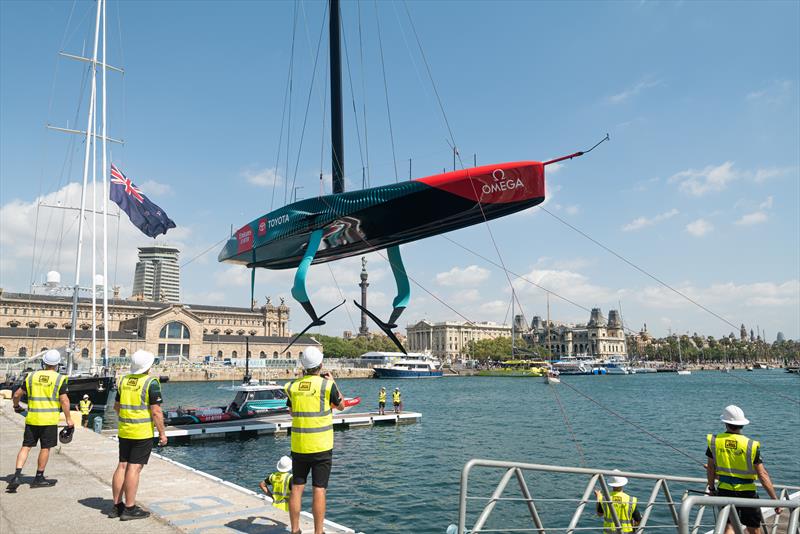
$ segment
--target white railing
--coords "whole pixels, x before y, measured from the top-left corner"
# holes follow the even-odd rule
[[[642,518],[632,534],[641,534],[646,530],[671,530],[679,534],[698,534],[705,531],[723,533],[729,520],[738,534],[743,532],[736,513],[730,513],[736,506],[753,505],[753,499],[738,499],[689,494],[693,492],[703,494],[697,488],[705,488],[707,479],[656,474],[523,463],[473,459],[464,466],[461,476],[458,525],[451,525],[447,533],[472,534],[494,532],[535,532],[545,534],[549,531],[575,534],[581,531],[603,531],[603,521],[593,512],[597,502],[592,493],[598,485],[604,501],[610,501],[610,491],[606,477],[619,476],[638,481],[637,491],[643,481],[652,484],[647,501],[638,503]],[[792,494],[788,492],[800,490],[797,486],[774,485],[779,494],[779,500],[758,500],[756,506],[765,507],[763,530],[764,534],[778,534],[780,517],[774,514],[771,508],[780,507],[792,510],[787,531],[781,530],[781,534],[796,534],[800,512],[800,492]],[[535,497],[524,475],[525,471],[539,478],[545,473],[579,478],[577,487],[586,479],[581,496],[577,498],[553,498],[551,485],[546,487],[547,496]],[[503,512],[500,527],[486,527],[497,505],[501,503],[524,503],[528,527],[509,526],[510,514]],[[470,476],[475,468],[482,468],[479,483],[484,484],[494,478],[489,470],[502,473],[490,497],[470,495]],[[565,518],[569,509],[573,509],[567,524],[545,525],[540,507],[545,504],[559,512],[545,515]],[[475,501],[483,502],[483,509],[473,511],[472,516],[478,514],[471,527],[467,527],[469,513],[468,504]],[[702,523],[705,507],[722,510],[713,523]],[[512,479],[516,480],[522,497],[503,495]],[[592,526],[579,526],[588,504],[591,508]],[[615,533],[621,534],[621,524],[613,507],[610,508]],[[648,524],[657,508],[657,515],[670,520],[654,524]],[[559,487],[567,487],[571,485],[559,477]],[[693,506],[698,508],[692,523],[691,514]],[[676,490],[682,496],[677,500],[672,496]]]

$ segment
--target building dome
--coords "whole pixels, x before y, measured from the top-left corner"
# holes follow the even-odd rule
[[[61,277],[59,272],[52,270],[54,271],[49,271],[46,275],[46,285],[52,287],[60,285],[61,281]]]

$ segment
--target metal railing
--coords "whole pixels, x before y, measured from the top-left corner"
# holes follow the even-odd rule
[[[752,507],[753,499],[699,495],[692,495],[686,497],[682,502],[679,515],[678,534],[690,534],[689,526],[692,510],[695,506],[699,507],[696,518],[694,523],[700,523],[705,507],[711,507],[715,510],[719,509],[715,523],[714,533],[724,532],[729,521],[737,534],[741,534],[745,529],[740,520],[736,508]],[[779,495],[779,499],[758,499],[759,508],[769,507],[774,508],[778,507],[790,510],[789,517],[785,533],[790,534],[798,533],[798,522],[800,518],[800,493],[795,493],[792,499],[787,490],[783,489]],[[764,534],[777,534],[780,526],[780,516],[773,513],[771,525],[764,521],[762,528]],[[692,534],[697,534],[698,527],[692,528]]]
[[[738,534],[743,531],[735,510],[735,506],[752,505],[754,500],[688,494],[689,492],[704,493],[687,487],[706,488],[706,478],[686,477],[612,470],[569,467],[477,459],[469,460],[462,469],[457,530],[452,527],[447,532],[455,531],[460,534],[476,534],[480,532],[535,532],[545,534],[550,531],[572,534],[581,531],[604,531],[601,519],[592,514],[593,526],[578,526],[588,503],[592,508],[597,504],[593,492],[598,485],[605,502],[612,500],[606,477],[619,476],[641,482],[652,483],[649,496],[643,507],[639,504],[641,519],[631,534],[641,534],[646,530],[674,529],[678,534],[698,534],[702,531],[723,532],[729,520]],[[535,498],[524,476],[525,472],[540,474],[545,473],[588,478],[580,498]],[[486,526],[498,503],[504,501],[524,503],[530,521],[525,528],[510,527],[490,528]],[[791,509],[788,534],[794,534],[797,529],[800,510],[800,492],[790,496],[789,492],[800,490],[798,486],[774,485],[779,494],[779,500],[757,500],[759,507],[779,507]],[[475,467],[504,471],[490,497],[469,496],[470,475]],[[575,505],[567,526],[546,525],[537,503],[565,507]],[[486,501],[471,528],[467,528],[469,501]],[[764,534],[777,534],[780,517],[771,512],[764,513],[765,519],[773,517],[771,525],[763,525]],[[667,513],[655,513],[670,519],[664,524],[648,524],[656,507],[664,507]],[[505,497],[504,493],[512,479],[516,480],[522,497]],[[721,511],[713,523],[702,523],[706,507]],[[621,523],[613,507],[609,507],[616,533],[622,533]],[[689,533],[693,507],[698,507]],[[677,501],[673,495],[676,490],[683,494]],[[483,475],[479,480],[484,484],[489,477]],[[553,488],[543,487],[549,495]],[[556,516],[565,517],[560,509]]]

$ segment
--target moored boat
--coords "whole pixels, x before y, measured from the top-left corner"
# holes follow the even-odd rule
[[[376,378],[434,378],[443,376],[443,372],[440,366],[436,362],[425,359],[399,359],[387,365],[375,366],[374,369]]]

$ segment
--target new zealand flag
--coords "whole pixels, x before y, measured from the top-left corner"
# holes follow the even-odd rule
[[[154,238],[161,233],[166,234],[167,230],[177,226],[160,207],[156,205],[143,195],[139,189],[120,171],[112,163],[111,168],[110,199],[118,205],[129,217],[132,223],[148,236]]]

